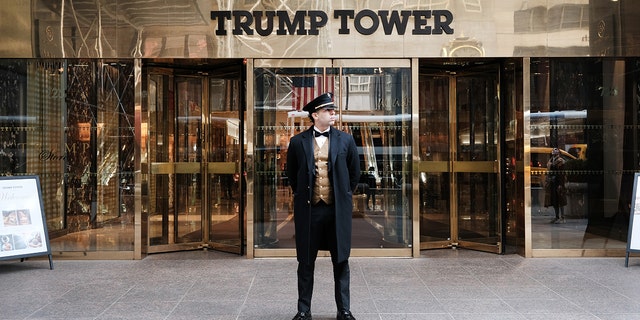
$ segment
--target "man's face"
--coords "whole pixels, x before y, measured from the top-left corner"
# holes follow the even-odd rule
[[[326,128],[326,127],[334,125],[335,121],[335,114],[336,114],[334,109],[322,109],[315,112],[314,121],[314,123],[317,127],[322,128]]]

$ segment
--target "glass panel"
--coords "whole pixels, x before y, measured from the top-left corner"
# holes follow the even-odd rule
[[[125,226],[132,227],[134,219],[134,178],[135,142],[133,93],[129,88],[134,86],[133,79],[127,76],[133,73],[133,64],[111,63],[102,65],[102,89],[100,103],[102,107],[98,109],[96,127],[97,153],[97,199],[98,203],[97,224],[116,225],[121,228]],[[129,241],[133,244],[133,235],[120,235],[122,241]]]
[[[500,211],[497,205],[497,194],[498,186],[496,173],[457,173],[458,191],[458,231],[460,240],[470,241],[496,245],[500,240]]]
[[[626,244],[633,178],[634,173],[638,171],[638,136],[639,110],[638,95],[640,76],[638,59],[531,59],[531,111],[530,115],[531,149],[531,193],[532,237],[534,249],[624,249]],[[553,148],[558,148],[559,161],[549,161]]]
[[[156,245],[195,242],[202,241],[203,237],[201,229],[202,213],[201,181],[200,168],[202,149],[199,137],[202,128],[201,113],[202,89],[201,78],[175,78],[175,101],[173,100],[174,94],[172,77],[165,75],[149,75],[149,81],[150,147],[151,170],[150,191],[149,241],[149,245]]]
[[[174,115],[169,116],[169,112],[173,112],[174,103],[169,98],[173,92],[168,76],[158,75],[150,75],[148,91],[149,125],[149,161],[152,165],[151,170],[152,174],[149,182],[149,212],[148,231],[149,245],[167,244],[170,242],[169,223],[175,209],[175,198],[172,193],[175,182],[175,174],[158,174],[162,172],[173,172],[164,167],[164,171],[156,167],[161,165],[166,166],[175,160],[174,148],[172,147],[175,134],[175,119]]]
[[[410,208],[411,184],[411,81],[409,68],[343,68],[341,82],[349,85],[340,99],[342,125],[345,131],[352,133],[361,156],[361,167],[363,171],[359,188],[360,194],[354,195],[353,248],[388,247],[404,247],[411,243],[411,212]]]
[[[449,173],[432,173],[420,172],[420,205],[421,209],[420,230],[421,242],[438,241],[451,240],[450,193],[450,184]]]
[[[457,127],[457,161],[489,161],[496,160],[497,156],[498,133],[497,102],[497,77],[494,73],[483,76],[478,75],[459,77],[456,78],[456,91],[457,103],[456,107]]]
[[[498,183],[497,175],[492,165],[497,158],[498,138],[497,69],[496,72],[487,72],[480,74],[456,77],[457,161],[485,162],[488,166],[474,165],[474,169],[484,171],[471,173],[458,173],[456,181],[457,185],[457,199],[458,231],[460,240],[479,242],[489,244],[495,244],[500,242],[500,216],[501,210],[498,203],[500,189]],[[457,171],[468,171],[468,169],[462,168]]]
[[[410,68],[345,68],[340,79],[336,76],[339,69],[327,68],[259,68],[254,71],[255,83],[255,169],[255,247],[294,248],[291,191],[285,175],[287,146],[290,138],[311,125],[307,112],[299,111],[305,104],[324,91],[336,92],[335,100],[339,107],[337,128],[353,134],[361,156],[362,180],[354,196],[353,248],[407,247],[411,243],[410,172],[411,138],[410,131],[411,111]],[[368,178],[369,168],[373,168],[371,172],[373,183],[369,184]]]
[[[420,102],[419,113],[420,161],[434,163],[427,171],[420,172],[420,228],[421,242],[451,240],[450,193],[449,157],[450,153],[449,132],[449,77],[436,75],[420,75],[419,104]]]
[[[254,97],[255,101],[254,114],[255,167],[254,188],[254,241],[256,247],[295,248],[292,197],[286,174],[286,158],[289,138],[312,125],[308,118],[308,113],[300,111],[304,105],[323,92],[336,92],[337,72],[329,68],[256,68],[254,72],[255,88]]]
[[[449,77],[424,75],[420,77],[420,106],[419,110],[420,132],[420,161],[449,161],[449,152],[450,154],[449,142]]]
[[[200,78],[176,78],[177,101],[176,162],[189,163],[198,163],[193,166],[184,166],[184,170],[178,168],[176,176],[176,208],[174,224],[176,229],[176,243],[202,241],[202,232],[201,227],[202,216],[201,177],[199,164],[202,160],[202,149],[200,136],[202,128],[202,122],[201,118],[202,86]]]
[[[211,241],[240,248],[241,244],[243,223],[240,224],[242,199],[247,193],[241,191],[241,185],[245,186],[244,175],[238,170],[241,166],[242,140],[244,136],[239,118],[241,89],[241,80],[217,79],[209,79],[209,144],[208,159],[209,164],[208,175],[210,228],[209,229],[209,237]]]
[[[18,60],[1,60],[0,82],[17,84],[10,86],[5,86],[0,93],[0,114],[3,118],[0,133],[0,170],[1,174],[16,175],[31,172],[39,174],[42,192],[43,202],[52,249],[57,250],[67,247],[59,237],[65,230],[67,224],[65,210],[65,157],[66,153],[64,139],[66,112],[64,100],[64,92],[66,84],[65,68],[66,64],[65,60],[52,60],[45,62],[29,62]],[[30,89],[26,85],[27,78],[34,85]],[[27,158],[34,159],[38,155],[38,161],[27,162]],[[28,106],[24,108],[25,91]],[[18,148],[22,145],[28,148]]]

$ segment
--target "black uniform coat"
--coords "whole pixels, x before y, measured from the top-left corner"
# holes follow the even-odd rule
[[[337,255],[337,262],[342,262],[350,256],[352,226],[353,192],[359,180],[360,174],[358,151],[352,136],[332,127],[330,131],[329,143],[329,163],[328,168],[329,178],[333,188],[336,219]],[[310,211],[314,180],[315,180],[314,140],[313,127],[291,138],[288,149],[287,160],[287,172],[294,197],[294,217],[297,260],[302,263],[308,264],[312,262],[310,258]]]

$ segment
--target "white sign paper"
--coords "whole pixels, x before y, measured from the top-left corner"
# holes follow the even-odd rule
[[[38,176],[26,176],[24,177],[0,177],[0,259],[50,254],[46,226],[40,192]]]

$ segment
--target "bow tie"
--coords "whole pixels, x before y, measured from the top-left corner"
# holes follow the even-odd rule
[[[329,136],[329,131],[325,132],[319,132],[314,130],[314,137],[324,136],[328,138]]]

